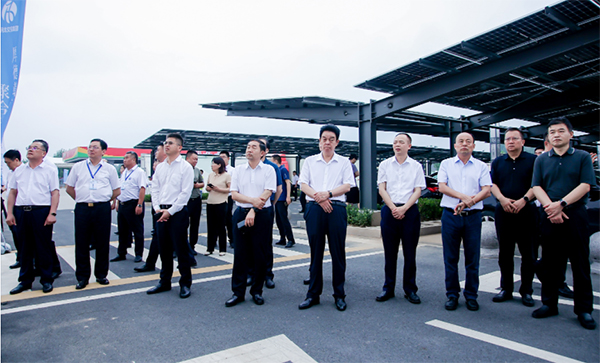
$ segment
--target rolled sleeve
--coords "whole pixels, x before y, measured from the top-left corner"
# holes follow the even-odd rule
[[[356,185],[353,171],[352,170],[352,164],[349,160],[345,159],[345,164],[343,170],[342,180],[342,184],[348,184],[352,187],[355,187]]]
[[[281,184],[276,183],[278,179],[275,178],[275,170],[271,167],[269,167],[265,173],[265,184],[264,189],[267,190],[272,190],[270,191],[274,192],[277,190],[277,186]]]

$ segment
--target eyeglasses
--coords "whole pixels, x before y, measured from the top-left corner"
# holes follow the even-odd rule
[[[516,141],[521,140],[521,138],[515,137],[509,137],[504,139],[506,140],[504,141]]]
[[[27,148],[26,146],[26,151],[32,151],[43,150],[43,148],[42,147],[34,146],[28,146]]]

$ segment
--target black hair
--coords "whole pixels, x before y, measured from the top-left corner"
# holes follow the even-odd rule
[[[166,138],[174,138],[180,141],[180,146],[182,146],[184,145],[184,141],[182,135],[178,133],[169,133]]]
[[[99,142],[102,150],[107,150],[108,146],[106,142],[104,140],[97,138],[90,140],[90,145],[93,142]]]
[[[252,139],[248,141],[248,145],[251,142],[257,142],[259,145],[261,151],[266,152],[266,148],[267,148],[265,144],[262,140],[256,139]]]
[[[510,127],[505,131],[504,135],[505,135],[509,132],[519,132],[522,139],[524,139],[524,135],[521,129],[519,128],[514,127]]]
[[[196,151],[192,150],[189,150],[186,154],[186,160],[189,156],[194,155],[198,155]]]
[[[138,162],[138,158],[139,160],[137,153],[133,151],[128,151],[124,154],[127,155],[132,155],[134,158],[137,165]]]
[[[549,123],[548,124],[548,128],[551,126],[560,124],[564,124],[567,128],[569,132],[573,132],[573,127],[571,123],[565,116],[551,119]]]
[[[322,126],[320,130],[319,137],[320,138],[325,131],[329,131],[334,133],[336,137],[336,140],[339,140],[340,130],[338,127],[332,124],[329,124]]]
[[[228,158],[230,158],[230,153],[228,151],[224,150],[222,151],[220,151],[219,155],[225,154],[227,157]]]
[[[276,154],[271,156],[273,157],[272,158],[277,161],[278,164],[281,164],[282,162],[281,156]]]
[[[410,144],[412,144],[412,140],[411,136],[407,133],[403,132],[400,132],[396,134],[394,138],[395,138],[400,135],[405,135],[409,140]]]
[[[48,143],[44,140],[40,139],[36,139],[32,141],[32,143],[37,142],[41,144],[42,144],[43,148],[44,148],[44,152],[48,152],[49,147]]]
[[[351,153],[349,157],[350,161],[352,159],[358,159],[358,155],[354,153]]]
[[[16,160],[14,159],[21,161],[21,154],[18,150],[14,149],[9,149],[11,150],[6,151],[3,156],[5,158],[7,158],[11,160]]]
[[[225,172],[226,168],[226,166],[224,160],[220,157],[214,157],[212,160],[212,162],[219,165],[218,174],[221,174]]]
[[[258,139],[265,144],[266,149],[269,149],[270,151],[270,143],[267,137],[265,136],[263,137],[259,137]]]

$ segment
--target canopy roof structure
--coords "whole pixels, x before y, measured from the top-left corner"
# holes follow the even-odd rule
[[[600,4],[591,0],[561,2],[470,39],[359,84],[355,87],[390,94],[380,100],[363,103],[316,97],[310,97],[203,104],[204,108],[227,110],[227,115],[261,117],[319,123],[331,123],[359,128],[361,175],[361,206],[374,207],[376,192],[376,171],[374,161],[377,130],[404,132],[447,137],[452,141],[459,132],[468,131],[479,141],[490,141],[490,128],[505,120],[519,119],[538,123],[534,126],[524,127],[528,146],[540,146],[550,119],[561,116],[568,117],[577,132],[573,142],[579,148],[596,150],[600,134]],[[460,107],[476,111],[475,115],[458,119],[412,112],[410,108],[429,102]]]

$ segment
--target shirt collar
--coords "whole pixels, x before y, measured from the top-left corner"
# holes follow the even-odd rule
[[[572,155],[574,152],[575,150],[571,145],[565,154],[567,154]],[[554,150],[554,148],[552,148],[548,153],[548,155],[549,157],[557,155]]]
[[[515,159],[514,160],[522,159],[525,152],[526,151],[522,150],[518,157]],[[507,152],[506,154],[502,155],[504,156],[504,160],[512,160],[512,159]]]
[[[462,162],[459,158],[460,157],[456,156],[453,158],[454,162],[454,163],[459,162],[463,163]],[[469,163],[473,163],[473,158],[472,154],[467,162],[467,164]]]
[[[330,162],[337,161],[335,162],[339,162],[339,159],[337,158],[341,157],[336,153],[334,151],[334,154]],[[322,162],[327,164],[328,163],[324,160],[322,152],[318,154],[317,161],[322,161]]]
[[[395,164],[400,166],[405,164],[409,163],[411,159],[410,156],[407,155],[407,156],[403,163],[401,165],[397,160],[395,154],[393,157],[393,163],[395,163]]]

